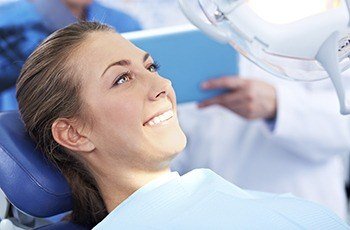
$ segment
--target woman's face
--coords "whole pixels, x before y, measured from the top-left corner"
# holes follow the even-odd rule
[[[90,128],[89,138],[95,146],[97,151],[110,160],[117,159],[128,164],[138,165],[142,167],[158,167],[160,163],[167,163],[186,146],[186,138],[179,125],[176,110],[176,101],[175,94],[170,81],[160,76],[157,71],[157,66],[151,56],[138,48],[118,34],[111,32],[97,32],[90,34],[79,53],[79,68],[83,75],[81,80],[82,84],[82,100],[88,114],[93,120],[92,124],[88,124]]]

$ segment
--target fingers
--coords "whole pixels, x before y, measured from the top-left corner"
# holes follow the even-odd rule
[[[243,87],[245,83],[246,80],[242,79],[238,77],[232,76],[227,76],[218,78],[214,79],[211,79],[207,81],[202,83],[202,88],[205,89],[228,89],[235,90]]]
[[[214,104],[218,104],[228,108],[232,108],[242,104],[245,103],[245,95],[238,91],[234,91],[236,92],[231,92],[217,96],[215,97],[204,101],[199,104],[198,105],[199,108],[201,108],[209,106]]]
[[[197,106],[200,108],[206,107],[214,104],[218,104],[223,106],[237,114],[247,119],[272,118],[276,116],[276,110],[277,106],[276,101],[276,91],[273,86],[261,81],[238,78],[228,77],[221,77],[223,78],[214,79],[209,81],[204,84],[205,89],[213,89],[222,88],[229,89],[229,92],[221,95],[202,102]]]

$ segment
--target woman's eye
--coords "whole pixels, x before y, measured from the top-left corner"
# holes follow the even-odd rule
[[[151,72],[157,72],[158,71],[160,66],[158,65],[160,64],[154,63],[152,64],[148,67],[148,70]]]
[[[117,78],[117,79],[113,85],[113,86],[120,85],[131,80],[130,73],[125,73],[123,74]]]

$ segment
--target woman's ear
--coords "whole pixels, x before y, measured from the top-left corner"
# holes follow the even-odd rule
[[[53,137],[57,143],[71,150],[76,152],[80,152],[84,153],[91,152],[95,149],[95,146],[87,136],[82,132],[83,128],[82,125],[69,119],[63,118],[58,118],[53,124],[51,128],[52,133]]]

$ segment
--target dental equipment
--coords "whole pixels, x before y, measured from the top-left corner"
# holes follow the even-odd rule
[[[349,20],[350,0],[263,0],[197,0],[200,8],[209,22],[197,14],[188,0],[179,0],[180,6],[186,17],[196,26],[208,35],[220,42],[228,43],[244,56],[263,69],[281,78],[299,81],[314,81],[329,77],[336,90],[342,114],[350,114],[350,102],[347,98],[341,74],[350,67],[350,45]]]

